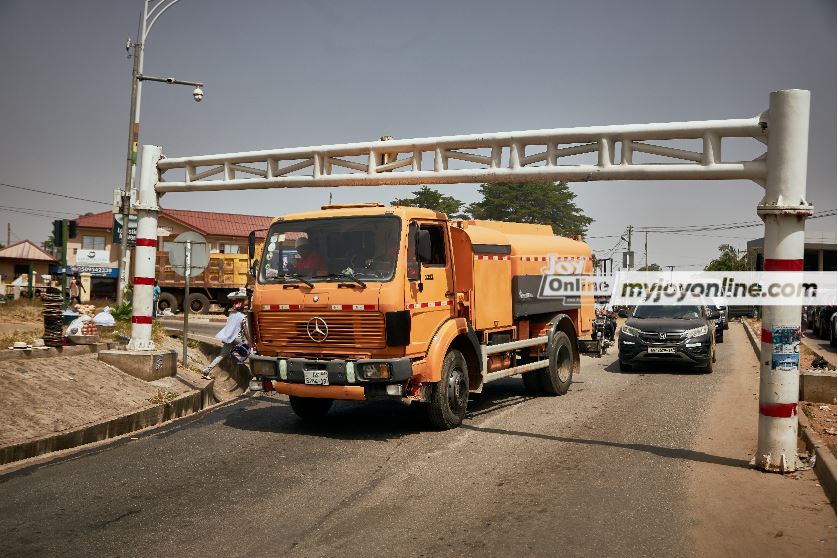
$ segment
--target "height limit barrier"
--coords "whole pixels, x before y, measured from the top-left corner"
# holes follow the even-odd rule
[[[807,165],[810,92],[801,89],[771,92],[768,111],[753,118],[692,122],[583,127],[369,142],[163,159],[161,147],[144,145],[137,211],[139,215],[135,269],[131,349],[148,350],[155,348],[151,340],[152,292],[157,241],[158,196],[163,193],[311,187],[480,183],[546,180],[574,182],[600,180],[753,180],[766,191],[756,211],[764,222],[765,271],[803,271],[804,224],[813,209],[805,198]],[[768,471],[787,472],[797,469],[797,415],[799,391],[799,366],[772,367],[775,345],[799,341],[801,308],[799,304],[784,306],[765,306],[763,313],[759,409],[759,428],[756,466]],[[766,153],[752,160],[728,161],[723,156],[723,139],[747,137],[767,145]],[[665,144],[680,139],[700,144],[695,150]],[[597,162],[578,163],[569,159],[589,153]],[[163,178],[169,172],[180,173],[180,177]]]

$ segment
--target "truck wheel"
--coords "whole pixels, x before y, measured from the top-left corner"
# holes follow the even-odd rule
[[[190,311],[191,313],[202,314],[208,313],[210,305],[210,301],[204,294],[198,293],[190,294],[188,302]]]
[[[442,429],[450,429],[460,425],[466,413],[469,387],[468,382],[468,368],[466,360],[460,351],[452,349],[447,354],[444,360],[441,381],[433,385],[430,400],[427,407],[428,417],[433,426]]]
[[[333,399],[311,398],[295,396],[289,396],[290,405],[297,416],[305,421],[314,422],[322,420],[328,413],[333,403]]]
[[[173,294],[164,292],[160,293],[157,304],[158,313],[166,309],[171,309],[173,313],[177,310],[178,306],[177,299]]]
[[[565,394],[568,390],[572,381],[574,361],[573,356],[573,346],[568,337],[564,332],[559,331],[554,334],[552,342],[548,351],[549,367],[539,371],[543,390],[546,395],[557,396]]]

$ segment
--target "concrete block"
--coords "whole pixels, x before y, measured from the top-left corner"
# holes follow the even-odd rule
[[[115,367],[133,376],[146,381],[152,381],[175,375],[177,368],[177,352],[173,350],[140,351],[118,350],[108,350],[97,353],[99,360]]]
[[[810,370],[800,374],[800,400],[805,401],[819,403],[834,403],[836,399],[836,371],[831,371]]]

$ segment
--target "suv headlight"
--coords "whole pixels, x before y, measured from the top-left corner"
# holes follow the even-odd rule
[[[621,331],[621,333],[627,335],[636,337],[640,335],[640,330],[631,326],[623,325]]]
[[[685,331],[684,335],[687,339],[695,337],[699,337],[707,334],[709,330],[708,326],[704,325],[697,328],[692,329]]]

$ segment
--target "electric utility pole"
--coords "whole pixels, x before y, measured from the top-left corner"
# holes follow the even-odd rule
[[[152,27],[159,17],[179,0],[144,0],[142,16],[139,23],[136,41],[127,40],[126,48],[133,57],[131,92],[129,138],[124,187],[120,192],[119,212],[122,219],[122,235],[120,239],[120,255],[118,263],[117,304],[123,302],[123,294],[128,282],[128,231],[131,209],[131,196],[136,170],[140,121],[140,105],[143,81],[153,81],[170,84],[194,86],[193,97],[196,102],[200,102],[204,95],[201,82],[179,80],[169,77],[165,78],[143,75],[144,47]]]

